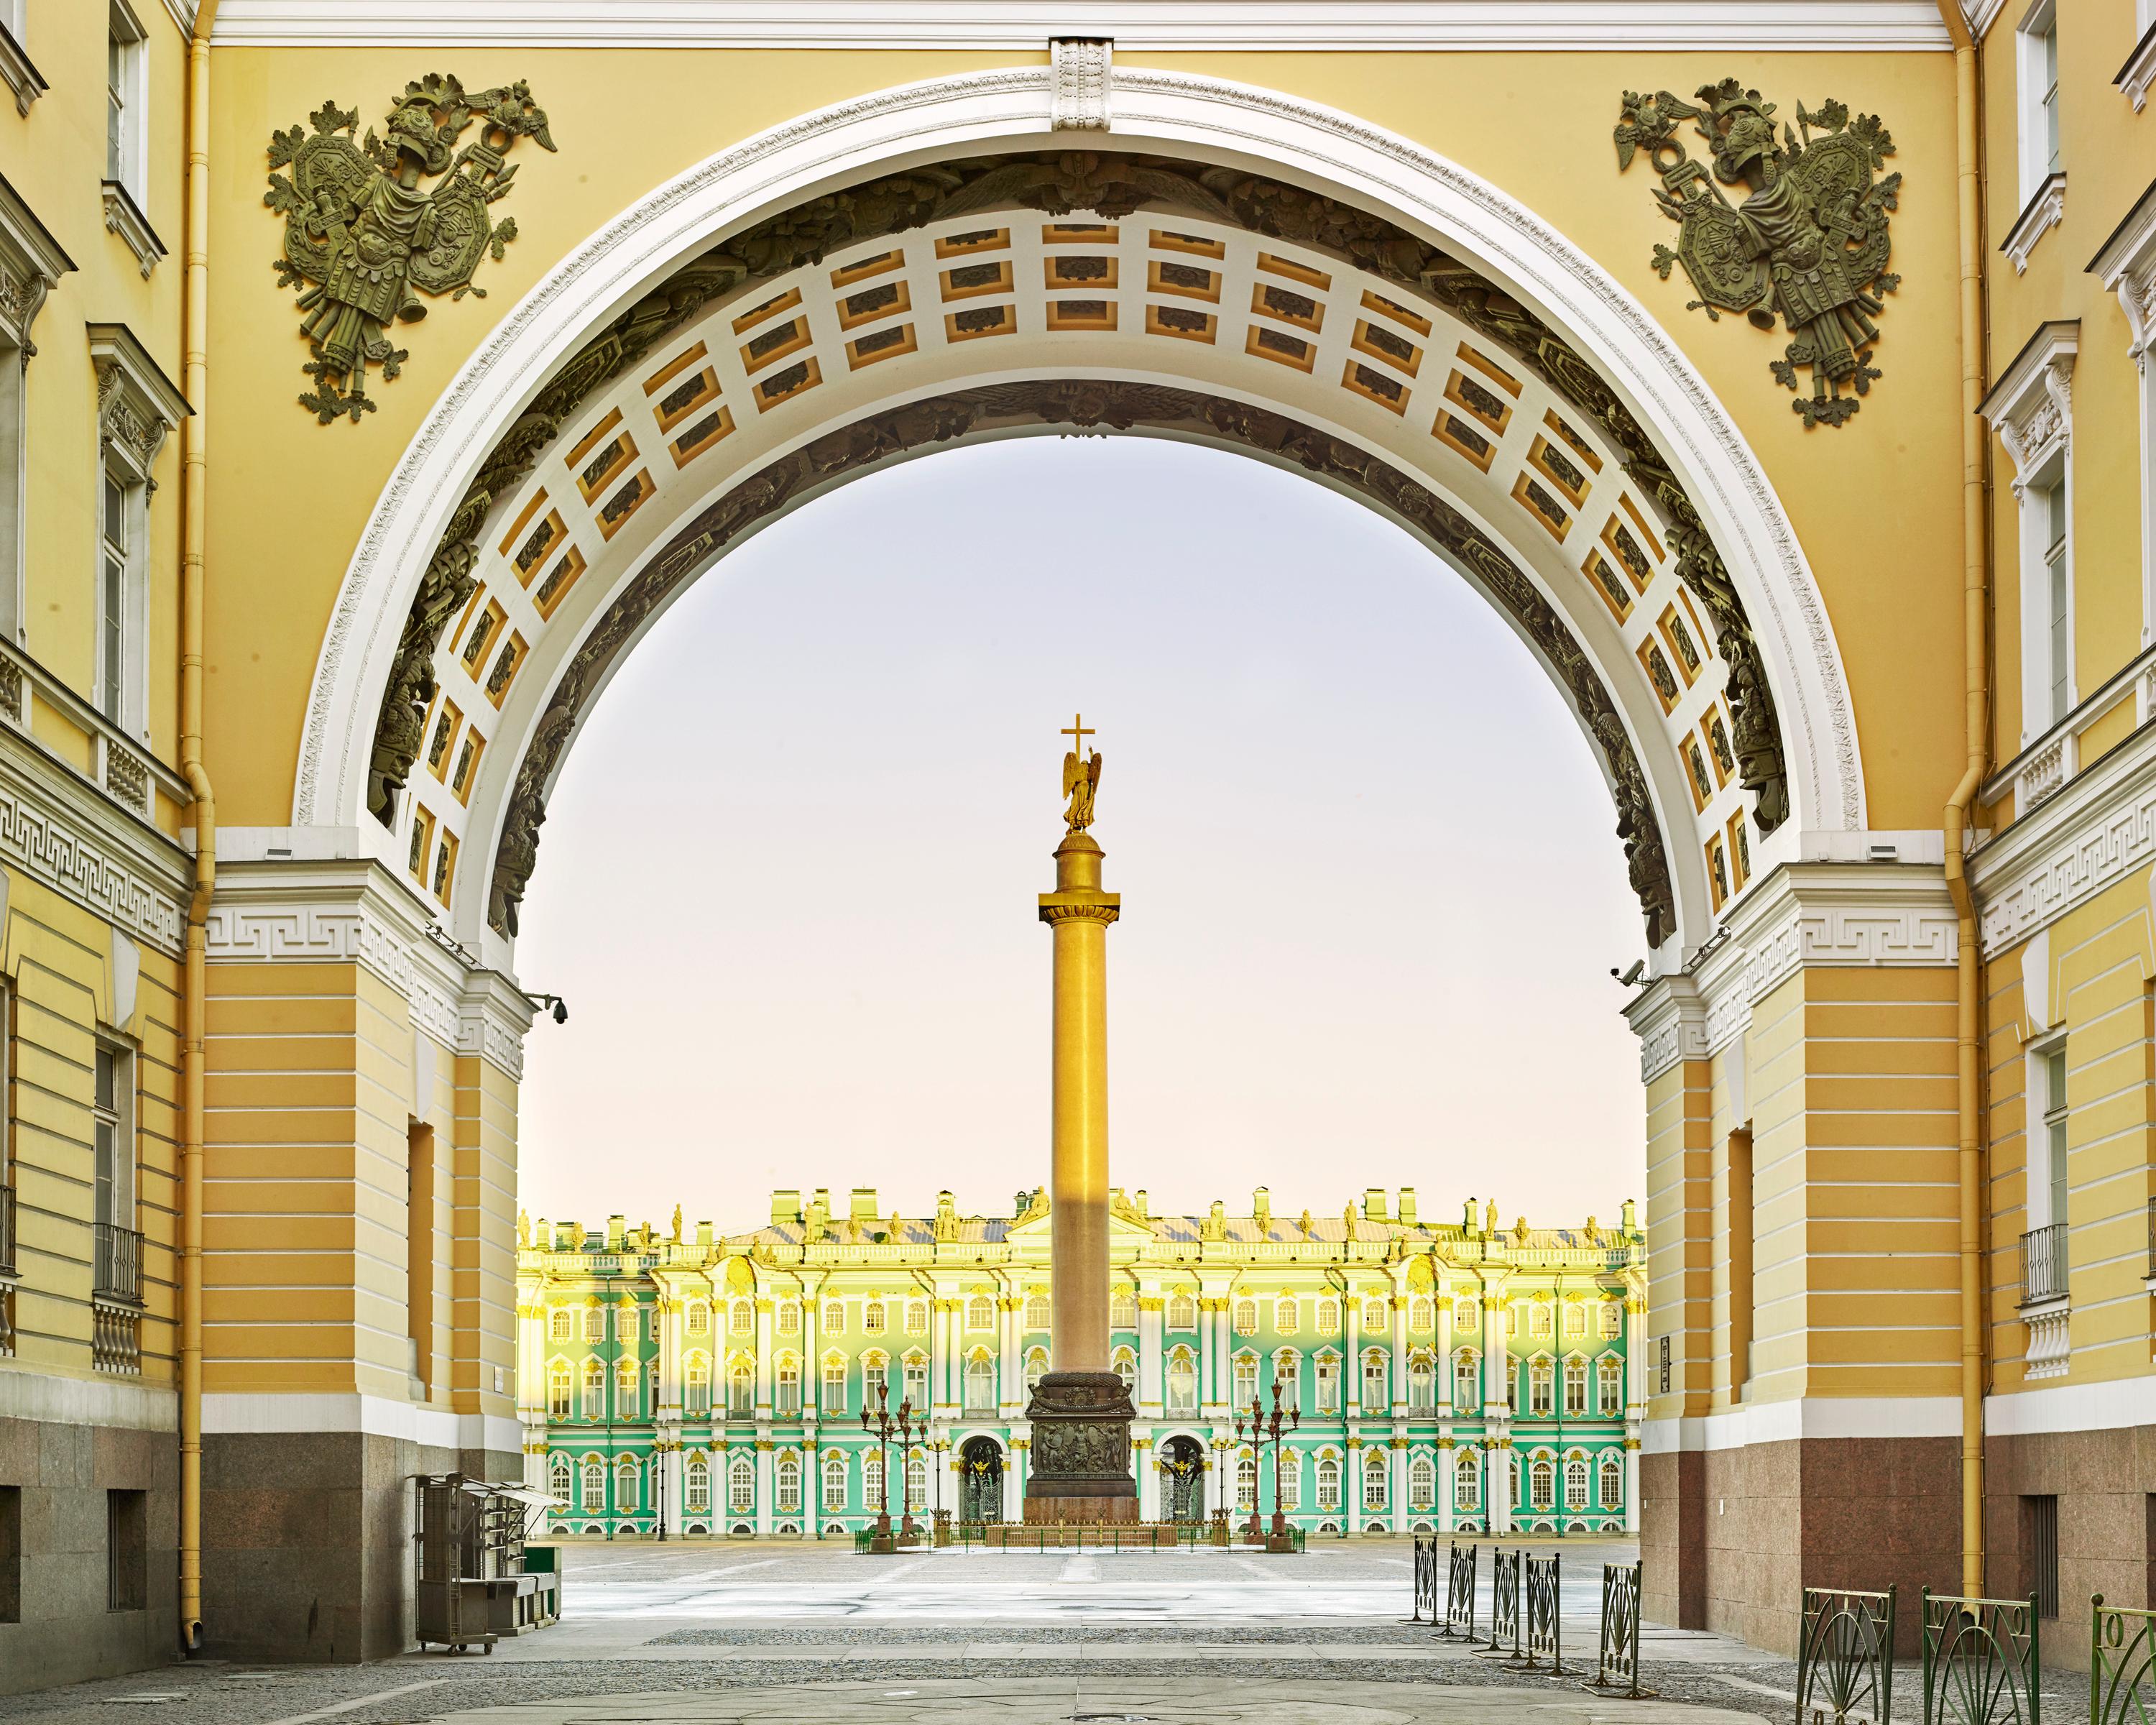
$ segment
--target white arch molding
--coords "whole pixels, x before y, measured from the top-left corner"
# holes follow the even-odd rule
[[[1185,74],[1116,68],[1111,87],[1111,131],[1068,141],[1118,150],[1194,156],[1262,171],[1383,215],[1470,262],[1580,347],[1656,440],[1723,552],[1751,619],[1782,721],[1791,817],[1762,850],[1761,866],[1796,854],[1804,832],[1863,829],[1866,803],[1856,725],[1831,624],[1795,535],[1757,457],[1666,331],[1596,264],[1523,207],[1459,167],[1353,117],[1260,89]],[[295,826],[352,831],[389,860],[387,834],[364,811],[367,765],[378,706],[413,592],[449,516],[488,450],[557,367],[598,326],[723,235],[820,193],[934,157],[1040,147],[1055,137],[1050,71],[1029,66],[895,88],[799,118],[719,153],[624,211],[538,282],[474,352],[412,440],[379,499],[345,576],[321,650],[304,731],[292,804]],[[1686,847],[1671,843],[1673,870]]]

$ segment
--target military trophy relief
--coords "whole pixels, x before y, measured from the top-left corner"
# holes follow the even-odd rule
[[[1656,203],[1681,230],[1676,248],[1656,244],[1652,263],[1665,280],[1680,264],[1699,297],[1686,305],[1718,321],[1722,311],[1741,313],[1763,331],[1784,326],[1790,338],[1781,359],[1769,363],[1807,427],[1844,425],[1881,374],[1871,362],[1885,295],[1897,289],[1900,277],[1887,271],[1890,214],[1897,208],[1902,175],[1881,173],[1895,146],[1881,121],[1830,99],[1815,112],[1798,105],[1796,126],[1775,125],[1776,106],[1732,78],[1699,89],[1691,104],[1666,91],[1624,94],[1622,121],[1614,130],[1620,173],[1643,151],[1662,180]],[[1693,159],[1680,131],[1685,120],[1711,151],[1711,162]]]
[[[523,82],[469,94],[455,77],[433,74],[409,84],[387,116],[384,131],[353,141],[360,115],[328,101],[301,126],[271,136],[267,205],[285,218],[283,255],[275,261],[280,287],[294,286],[311,357],[303,369],[314,385],[297,398],[324,425],[377,409],[367,388],[371,369],[386,382],[397,377],[409,351],[393,345],[390,326],[423,320],[428,306],[417,295],[485,297],[473,277],[488,257],[498,263],[518,231],[513,218],[495,218],[491,208],[508,193],[517,170],[506,156],[520,137],[553,151],[547,116]]]

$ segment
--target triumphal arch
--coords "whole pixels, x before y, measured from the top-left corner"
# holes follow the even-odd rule
[[[2150,1406],[2151,889],[2149,342],[2156,224],[2131,0],[2105,0],[2076,37],[1995,0],[1344,6],[798,4],[132,0],[99,41],[81,8],[32,0],[1,58],[18,111],[0,116],[0,233],[13,575],[0,663],[11,1083],[0,1271],[0,1432],[111,1427],[95,1489],[142,1495],[146,1638],[295,1658],[371,1657],[408,1635],[408,1475],[429,1468],[522,1474],[516,1301],[517,1092],[531,1015],[516,948],[553,785],[587,716],[674,599],[751,534],[858,475],[987,439],[1125,434],[1228,449],[1366,502],[1488,600],[1551,678],[1605,780],[1640,929],[1623,1008],[1639,1033],[1648,1154],[1646,1362],[1633,1416],[1650,1616],[1789,1644],[1796,1579],[2025,1593],[2045,1514],[2069,1593],[2107,1558],[2056,1542],[2089,1476],[2065,1435],[2129,1467]],[[700,915],[659,809],[620,845],[621,893],[582,918]],[[1069,557],[1115,497],[1075,495],[1026,555]],[[58,120],[110,74],[105,171]]]

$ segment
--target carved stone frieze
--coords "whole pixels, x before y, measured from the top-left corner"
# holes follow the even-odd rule
[[[669,597],[749,528],[809,493],[908,452],[964,437],[1029,425],[1173,429],[1242,447],[1304,470],[1360,495],[1450,554],[1512,617],[1558,677],[1601,750],[1612,788],[1630,880],[1653,947],[1675,930],[1674,895],[1666,850],[1642,769],[1615,706],[1592,661],[1544,596],[1503,547],[1435,493],[1389,463],[1322,430],[1271,410],[1166,386],[1065,378],[989,386],[915,402],[834,431],[764,466],[713,501],[649,561],[613,602],[564,669],[517,770],[490,881],[488,920],[502,934],[516,934],[517,910],[534,865],[547,789],[578,724],[589,692],[603,684],[616,657]]]

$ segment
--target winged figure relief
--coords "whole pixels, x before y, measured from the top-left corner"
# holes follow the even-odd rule
[[[1775,126],[1776,105],[1728,78],[1685,101],[1669,92],[1626,92],[1614,137],[1621,172],[1644,151],[1661,178],[1656,203],[1681,230],[1676,247],[1656,246],[1653,263],[1665,280],[1680,263],[1699,296],[1686,309],[1741,312],[1762,330],[1784,325],[1790,341],[1770,369],[1788,389],[1799,390],[1799,369],[1808,371],[1810,388],[1792,404],[1808,425],[1845,424],[1881,373],[1870,364],[1885,295],[1900,285],[1889,272],[1889,216],[1897,205],[1901,174],[1880,174],[1894,145],[1876,116],[1851,116],[1845,105],[1830,100],[1815,112],[1797,108],[1798,126]],[[1694,160],[1677,131],[1685,120],[1710,150],[1708,161]],[[1742,193],[1733,203],[1724,187]]]
[[[513,219],[494,220],[490,208],[507,193],[516,171],[506,152],[520,136],[554,150],[547,118],[523,82],[469,94],[454,77],[435,74],[411,83],[388,112],[382,131],[355,141],[358,113],[329,102],[310,118],[311,132],[298,126],[272,135],[268,205],[285,217],[285,254],[277,262],[281,285],[296,285],[314,388],[299,398],[325,425],[342,416],[355,423],[375,405],[365,389],[370,367],[393,381],[408,352],[393,345],[389,326],[422,319],[427,306],[416,295],[485,295],[472,279],[485,258],[499,260],[517,230]],[[476,123],[476,138],[460,141]]]
[[[1075,748],[1065,753],[1063,772],[1063,791],[1068,801],[1065,817],[1070,832],[1083,832],[1093,821],[1095,799],[1101,773],[1102,757],[1096,749],[1081,756]]]

